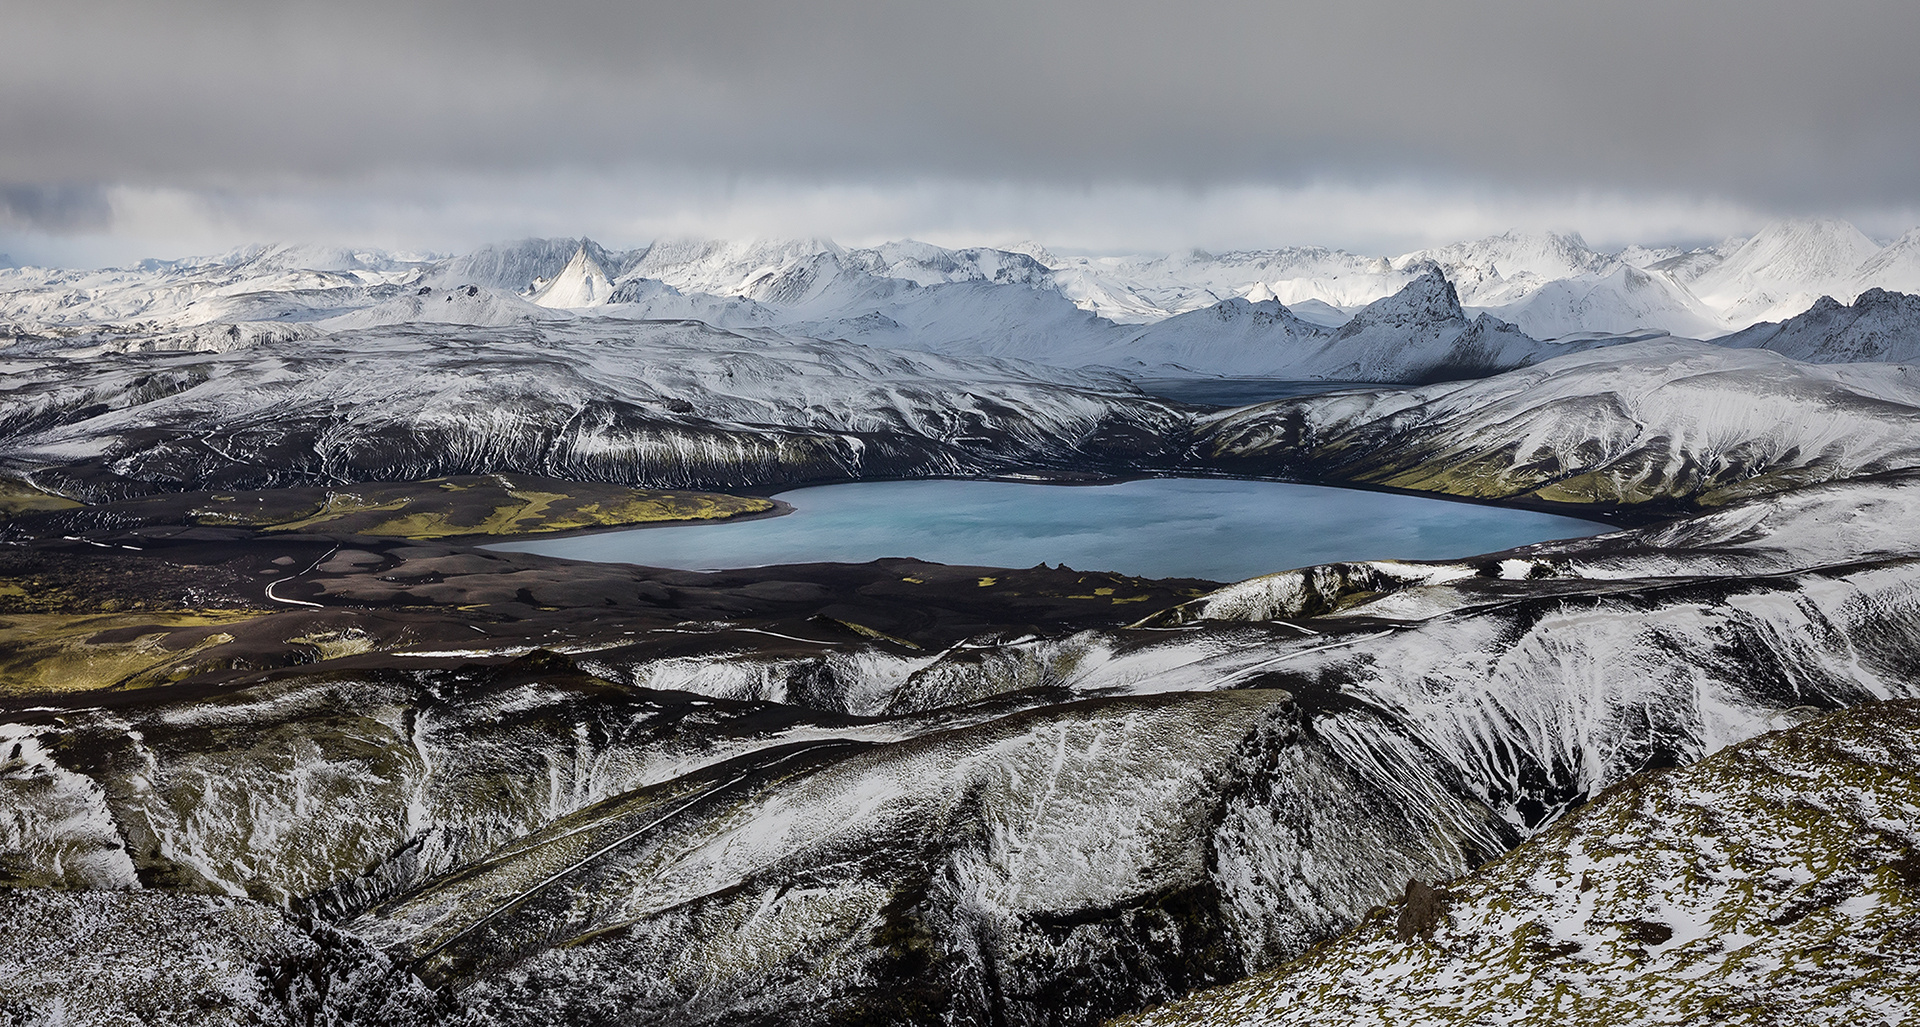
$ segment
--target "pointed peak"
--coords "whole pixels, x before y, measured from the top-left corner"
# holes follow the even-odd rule
[[[610,301],[614,289],[606,270],[589,250],[590,241],[583,239],[564,267],[548,281],[535,280],[531,301],[538,305],[551,308],[576,308],[602,305]]]
[[[1408,267],[1414,277],[1396,293],[1373,302],[1354,315],[1347,327],[1355,331],[1373,324],[1404,324],[1412,322],[1466,322],[1455,287],[1439,266],[1431,261],[1420,261]]]

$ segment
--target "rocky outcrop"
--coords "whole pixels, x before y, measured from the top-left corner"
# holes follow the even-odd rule
[[[1727,347],[1767,349],[1797,360],[1825,363],[1881,361],[1906,363],[1920,360],[1920,296],[1871,288],[1861,293],[1851,304],[1843,304],[1828,296],[1821,296],[1808,310],[1786,321],[1762,323],[1714,341]]]

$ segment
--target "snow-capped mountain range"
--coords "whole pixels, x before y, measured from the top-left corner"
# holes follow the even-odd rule
[[[493,327],[577,319],[695,320],[726,329],[771,329],[791,337],[1129,371],[1408,381],[1449,373],[1491,373],[1623,338],[1659,335],[1712,340],[1806,312],[1824,297],[1845,305],[1873,289],[1920,292],[1920,228],[1882,247],[1842,220],[1791,220],[1710,248],[1593,250],[1577,234],[1513,233],[1391,257],[1359,255],[1316,247],[1145,257],[1060,257],[1035,244],[954,250],[907,240],[859,250],[824,240],[670,241],[618,252],[585,238],[522,240],[446,257],[295,246],[253,246],[213,258],[161,261],[108,270],[0,269],[0,344],[16,352],[211,351],[420,322]]]

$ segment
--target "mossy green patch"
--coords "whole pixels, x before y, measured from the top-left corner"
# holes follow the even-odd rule
[[[763,499],[717,494],[625,489],[626,494],[588,500],[570,493],[507,489],[508,502],[499,503],[479,524],[462,523],[457,513],[443,510],[418,510],[359,530],[363,534],[425,539],[477,535],[496,536],[529,534],[645,524],[725,519],[770,511],[775,504]]]
[[[232,634],[204,629],[227,626],[262,616],[255,610],[180,610],[166,612],[9,615],[0,620],[0,696],[16,696],[155,686],[184,678],[202,670],[204,652],[235,640]]]
[[[80,508],[83,504],[63,496],[43,490],[20,478],[0,476],[0,520],[10,519],[16,515],[75,509]]]
[[[767,513],[777,508],[771,500],[712,493],[649,489],[516,475],[498,474],[418,481],[374,483],[335,487],[157,495],[100,505],[86,512],[122,528],[130,524],[184,524],[245,528],[274,533],[356,534],[415,539],[510,536],[664,523],[716,520]]]

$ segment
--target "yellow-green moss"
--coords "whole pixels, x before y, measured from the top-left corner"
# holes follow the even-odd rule
[[[113,687],[146,687],[168,683],[198,672],[202,653],[235,640],[226,632],[194,632],[190,629],[230,625],[260,616],[259,612],[240,610],[181,610],[162,612],[68,614],[18,614],[0,618],[0,697],[87,691]],[[98,636],[110,632],[126,633],[129,629],[138,633],[123,641],[98,641]]]
[[[7,519],[17,515],[79,508],[84,505],[76,501],[39,488],[22,479],[0,476],[0,519]]]

